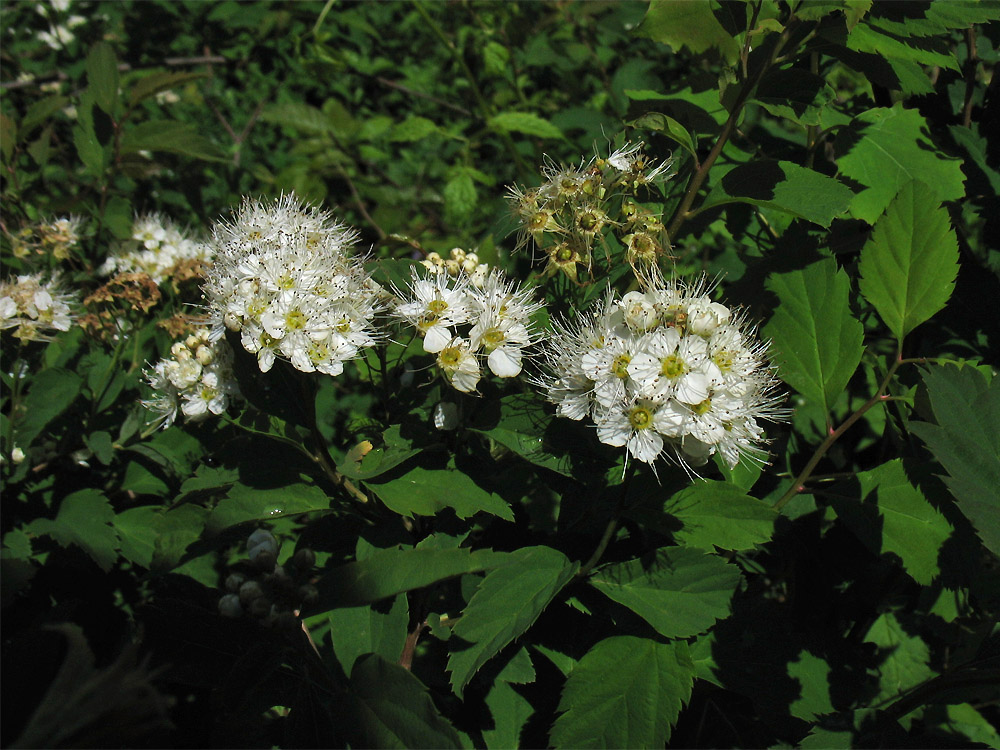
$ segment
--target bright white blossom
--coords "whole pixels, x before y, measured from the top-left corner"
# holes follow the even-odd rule
[[[51,340],[53,331],[68,331],[73,321],[72,306],[79,302],[76,294],[64,290],[57,274],[44,283],[41,274],[17,276],[16,281],[0,282],[0,329],[16,328],[13,336],[25,342],[31,340],[46,341]]]
[[[244,349],[257,356],[259,368],[266,373],[278,357],[286,360],[301,371],[340,375],[345,362],[358,356],[361,350],[378,342],[374,316],[383,309],[380,287],[372,281],[359,258],[348,255],[357,235],[319,209],[303,206],[294,195],[286,195],[271,204],[247,199],[232,222],[216,224],[213,231],[214,263],[208,272],[203,290],[212,314],[214,339],[222,336],[226,328],[239,334]]]
[[[156,415],[154,423],[165,428],[171,426],[180,412],[189,421],[196,422],[205,419],[210,415],[219,415],[226,411],[233,399],[241,395],[232,370],[233,352],[225,339],[212,340],[210,328],[203,327],[172,345],[170,357],[162,359],[145,373],[147,381],[154,391],[154,396],[141,403]]]
[[[742,317],[709,297],[703,280],[689,286],[667,281],[652,273],[644,275],[642,290],[631,292],[620,299],[610,293],[597,308],[569,323],[558,321],[545,348],[546,372],[538,381],[559,415],[580,421],[588,417],[596,424],[599,440],[612,446],[625,446],[632,457],[650,464],[669,454],[685,467],[703,464],[717,452],[733,468],[744,456],[761,462],[766,455],[761,446],[766,442],[759,420],[783,420],[775,375],[766,350]]]
[[[212,259],[212,250],[209,244],[200,239],[191,236],[172,221],[156,212],[136,218],[133,224],[131,238],[121,244],[106,260],[98,271],[104,275],[141,272],[149,275],[158,285],[185,268],[210,263]]]
[[[395,290],[398,300],[391,313],[405,323],[414,327],[423,340],[424,350],[437,355],[436,363],[448,382],[459,391],[470,392],[475,390],[485,366],[497,377],[510,378],[521,374],[526,349],[538,340],[530,317],[542,307],[534,300],[530,291],[507,279],[500,270],[494,268],[476,286],[467,272],[456,275],[433,271],[425,278],[414,268],[410,285],[406,290]]]

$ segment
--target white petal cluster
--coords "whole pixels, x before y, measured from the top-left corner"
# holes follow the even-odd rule
[[[226,411],[233,399],[241,395],[232,370],[233,353],[226,339],[212,340],[209,327],[202,327],[184,339],[173,344],[170,357],[162,359],[152,368],[145,372],[147,381],[156,393],[153,397],[142,402],[145,407],[156,414],[155,422],[164,428],[169,427],[181,412],[188,421],[201,421],[211,414],[218,415]]]
[[[648,277],[643,290],[630,292],[620,299],[610,293],[597,309],[571,323],[557,323],[545,351],[548,373],[538,381],[559,415],[579,421],[589,416],[596,425],[600,441],[613,446],[626,446],[630,455],[649,464],[669,450],[685,466],[703,464],[717,451],[732,468],[745,456],[762,461],[765,438],[758,419],[780,420],[776,380],[764,346],[740,316],[708,296],[703,282],[689,287]]]
[[[482,358],[494,375],[503,378],[514,377],[521,373],[525,349],[537,340],[530,317],[542,307],[533,298],[530,291],[520,288],[516,281],[507,280],[500,269],[494,268],[483,280],[481,287],[473,285],[471,276],[463,274],[454,277],[444,272],[424,277],[414,268],[408,290],[396,292],[398,300],[393,310],[395,316],[415,328],[423,340],[423,350],[437,355],[436,364],[453,387],[462,392],[474,392],[482,374]]]
[[[285,359],[301,371],[340,375],[346,361],[357,357],[361,349],[377,342],[374,317],[383,307],[378,286],[371,280],[360,260],[347,254],[357,238],[354,232],[334,221],[328,213],[302,205],[292,194],[268,204],[246,199],[232,223],[217,224],[213,232],[215,259],[203,287],[215,325],[214,336],[222,336],[224,327],[239,334],[245,350],[257,356],[261,371],[268,372],[277,356]]]
[[[212,250],[209,244],[191,236],[172,221],[157,212],[137,217],[133,224],[131,239],[121,244],[106,260],[99,270],[102,275],[143,272],[148,275],[158,284],[174,276],[178,269],[186,265],[211,263]]]
[[[0,329],[16,328],[13,336],[25,342],[31,340],[44,341],[51,340],[53,331],[68,331],[74,319],[71,306],[79,302],[76,294],[63,290],[58,275],[44,282],[41,274],[19,275],[15,281],[0,282]]]
[[[485,263],[480,263],[478,255],[474,252],[467,252],[461,248],[453,248],[446,259],[436,252],[430,252],[425,259],[419,262],[432,273],[446,273],[454,277],[463,274],[469,276],[472,285],[481,289],[489,273],[489,266]]]

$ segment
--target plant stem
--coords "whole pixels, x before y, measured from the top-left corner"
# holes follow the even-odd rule
[[[636,472],[636,466],[633,461],[628,467],[626,475],[623,480],[621,492],[616,503],[615,508],[598,544],[591,556],[576,573],[576,577],[581,578],[585,576],[597,565],[607,548],[617,529],[621,514],[625,506],[625,501],[633,478]]]
[[[804,484],[810,477],[812,472],[834,443],[869,410],[877,404],[887,401],[890,397],[883,395],[897,369],[904,361],[898,353],[874,396],[867,401],[856,411],[852,414],[835,430],[831,430],[827,437],[814,453],[807,464],[794,480],[792,484],[773,506],[775,510],[780,510],[793,498],[805,490]]]

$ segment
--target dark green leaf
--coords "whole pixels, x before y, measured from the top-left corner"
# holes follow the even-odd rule
[[[84,550],[104,572],[109,571],[117,558],[118,539],[112,524],[115,514],[104,493],[94,489],[85,489],[70,494],[61,501],[56,519],[38,518],[23,527],[27,533],[37,535],[49,535],[64,547],[75,545]]]
[[[33,103],[28,109],[21,123],[18,135],[20,139],[24,139],[38,126],[45,123],[52,115],[64,108],[69,102],[69,98],[58,95],[53,95]]]
[[[132,85],[129,104],[134,105],[145,99],[164,91],[178,87],[199,79],[206,78],[209,74],[197,72],[175,72],[163,71],[147,75],[137,81]]]
[[[564,137],[560,129],[538,115],[530,112],[503,112],[490,118],[488,122],[489,126],[500,133],[516,132],[531,136],[552,139],[560,139]]]
[[[114,112],[117,104],[119,83],[118,63],[113,50],[109,44],[102,41],[94,45],[89,52],[86,63],[88,86],[94,97],[95,103],[110,116],[114,116]]]
[[[314,638],[325,629],[330,632],[335,653],[345,673],[350,673],[357,659],[366,654],[375,653],[392,662],[399,661],[407,636],[408,610],[406,595],[398,594],[388,609],[384,604],[339,608],[314,617],[314,621],[325,621],[323,629],[311,628]]]
[[[927,643],[919,637],[908,634],[893,613],[884,613],[871,626],[865,638],[865,642],[874,644],[878,649],[880,683],[878,694],[873,701],[874,705],[892,700],[902,693],[935,676],[935,672],[929,667],[930,653]]]
[[[131,204],[124,198],[120,196],[113,196],[107,201],[104,214],[104,219],[107,226],[117,238],[123,240],[131,238],[134,213]]]
[[[685,47],[697,55],[714,48],[727,63],[735,63],[739,55],[739,44],[722,25],[712,11],[719,5],[708,0],[696,0],[692,2],[674,2],[670,0],[651,0],[647,13],[635,33],[671,46],[676,53]]]
[[[426,118],[414,115],[411,115],[403,121],[395,125],[390,136],[390,141],[399,142],[415,142],[423,140],[432,134],[438,131],[438,126],[432,121]]]
[[[768,504],[747,495],[740,487],[725,482],[701,480],[672,496],[664,506],[664,511],[678,518],[683,524],[683,528],[674,533],[675,538],[685,545],[707,549],[717,546],[724,549],[746,549],[770,541],[777,513]]]
[[[702,209],[734,202],[746,203],[782,211],[824,227],[829,227],[833,219],[847,211],[853,196],[849,188],[832,178],[789,162],[760,159],[730,170],[714,186],[702,205]]]
[[[163,514],[161,506],[141,506],[128,509],[116,515],[112,521],[120,540],[121,555],[127,560],[148,569],[152,566],[152,562],[159,533],[157,527],[159,519]]]
[[[60,368],[51,368],[41,372],[33,378],[30,390],[25,400],[25,410],[22,416],[15,421],[16,443],[26,450],[48,425],[65,411],[75,400],[79,394],[82,386],[82,378],[74,372]]]
[[[772,339],[780,376],[807,399],[820,405],[824,413],[829,413],[835,400],[842,392],[859,364],[863,351],[863,326],[851,313],[849,305],[850,283],[846,274],[838,268],[834,258],[825,258],[800,270],[772,275],[766,285],[779,296],[780,304],[762,332],[764,337]]]
[[[490,572],[482,581],[453,630],[455,635],[471,644],[468,648],[452,651],[448,664],[453,689],[460,697],[465,686],[476,672],[492,657],[531,626],[556,594],[570,581],[578,568],[578,563],[571,562],[561,553],[548,547],[525,547],[512,553],[507,564]]]
[[[820,125],[820,111],[835,98],[835,91],[823,78],[800,69],[791,68],[772,71],[763,77],[758,86],[754,97],[767,111],[776,116],[786,118],[803,125]]]
[[[366,486],[373,490],[387,507],[401,515],[433,515],[446,508],[452,508],[460,518],[467,518],[479,512],[485,512],[512,521],[514,517],[509,505],[497,495],[481,488],[465,473],[452,469],[431,470],[416,466],[404,474],[383,482],[373,481],[366,482]]]
[[[329,510],[330,500],[324,491],[314,485],[294,484],[275,489],[256,489],[236,482],[229,491],[226,497],[220,501],[207,519],[206,530],[215,533],[234,525],[250,521],[273,520],[281,517],[319,510]]]
[[[11,118],[4,114],[0,113],[0,151],[5,162],[10,160],[16,142],[17,128],[16,122]]]
[[[442,193],[445,203],[445,210],[450,220],[459,224],[466,220],[475,208],[478,199],[476,187],[471,176],[464,171],[456,174],[447,182]]]
[[[958,271],[958,245],[947,211],[938,203],[932,190],[920,182],[908,182],[875,225],[871,236],[861,253],[859,265],[861,291],[899,341],[917,326],[942,309],[951,295]]]
[[[167,120],[146,121],[125,130],[121,142],[121,153],[126,154],[144,150],[156,152],[169,152],[209,161],[226,161],[226,155],[217,145],[201,134],[193,124]]]
[[[458,733],[440,714],[420,680],[407,670],[388,662],[375,653],[357,660],[351,675],[351,690],[344,713],[351,714],[346,729],[354,747],[406,748],[458,748],[462,746]]]
[[[654,555],[626,562],[604,566],[590,580],[591,585],[615,601],[630,608],[660,633],[669,638],[687,637],[703,632],[729,613],[729,602],[740,579],[739,570],[717,556],[696,548],[673,547],[659,549]]]
[[[658,112],[649,112],[631,123],[632,127],[658,131],[680,145],[693,156],[697,158],[696,145],[691,135],[683,125],[673,118]],[[627,89],[626,96],[638,93]]]
[[[492,718],[492,726],[481,731],[488,750],[505,750],[522,746],[520,738],[521,731],[527,721],[535,712],[534,706],[506,681],[496,680],[486,696],[485,701]]]
[[[73,129],[73,138],[77,153],[80,159],[93,176],[99,177],[103,174],[106,163],[104,150],[93,131],[77,125]]]
[[[856,25],[847,37],[847,48],[858,52],[871,53],[887,58],[896,58],[913,62],[926,66],[936,66],[957,71],[960,65],[944,39],[923,39],[903,37],[875,28],[870,18],[869,22]]]
[[[945,483],[958,502],[958,507],[972,523],[986,547],[1000,556],[1000,495],[997,490],[1000,485],[1000,421],[1000,378],[995,377],[988,383],[981,372],[971,367],[958,368],[946,366],[933,368],[924,372],[923,377],[937,424],[922,422],[910,422],[910,429],[927,444],[934,456],[948,472]]]
[[[694,667],[685,642],[662,643],[632,636],[615,636],[601,641],[588,651],[571,672],[562,693],[558,709],[560,713],[553,726],[550,741],[554,748],[651,748],[664,746],[684,704],[690,699],[694,677]]]
[[[85,442],[88,448],[93,452],[95,456],[102,464],[106,465],[110,464],[113,459],[114,448],[111,436],[107,431],[97,431],[86,437]]]

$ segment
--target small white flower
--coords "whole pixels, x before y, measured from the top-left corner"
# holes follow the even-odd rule
[[[457,390],[468,393],[474,392],[481,377],[480,367],[466,340],[456,337],[438,352],[436,362],[452,386]]]
[[[40,341],[52,340],[51,331],[68,331],[73,321],[71,306],[79,303],[76,294],[64,291],[58,274],[43,282],[41,274],[17,276],[16,281],[0,282],[0,329],[16,328],[13,335],[23,341],[35,340]]]

